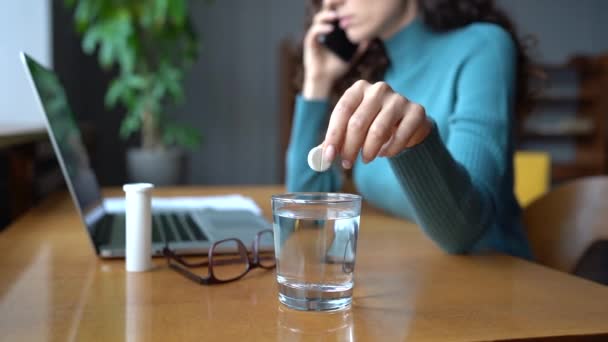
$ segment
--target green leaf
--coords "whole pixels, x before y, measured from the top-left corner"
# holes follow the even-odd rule
[[[80,0],[75,3],[75,11],[74,15],[77,32],[81,33],[85,32],[87,28],[91,26],[101,14],[104,3],[100,1],[96,0]]]
[[[182,78],[182,72],[178,68],[173,66],[167,62],[163,62],[159,68],[158,77],[159,75],[159,83],[161,83],[163,92],[167,92],[177,102],[181,101],[183,97]]]
[[[126,49],[121,49],[117,51],[117,60],[120,66],[121,70],[121,72],[126,74],[130,74],[134,72],[135,60],[135,56],[133,52],[133,51]]]
[[[148,83],[144,76],[132,74],[123,74],[111,82],[105,97],[105,104],[108,108],[112,108],[117,104],[119,100],[130,110],[134,110],[139,103],[132,101],[135,96],[142,98]]]
[[[187,6],[185,0],[173,0],[169,1],[169,5],[168,10],[171,20],[176,26],[181,27],[183,26],[186,18],[187,11],[186,6]]]
[[[152,114],[162,123],[168,126],[162,126],[164,142],[192,147],[200,143],[200,133],[188,125],[168,124],[166,119],[160,117],[167,107],[184,99],[184,77],[187,70],[196,59],[200,47],[200,43],[188,12],[188,0],[64,0],[66,5],[74,9],[74,22],[82,36],[82,48],[85,53],[96,56],[99,64],[106,69],[114,67],[118,72],[107,88],[104,101],[108,108],[123,106],[125,110],[124,118],[120,130],[121,136],[127,137],[141,129],[141,116],[144,111]]]
[[[152,97],[159,99],[163,98],[165,96],[166,92],[166,88],[164,83],[160,82],[156,82],[151,92]]]
[[[108,68],[113,64],[114,60],[114,43],[110,41],[104,41],[100,44],[99,59],[101,66],[107,69]]]
[[[87,49],[91,49],[97,41],[99,45],[99,63],[106,69],[110,67],[116,62],[120,63],[121,70],[127,71],[131,71],[133,67],[135,58],[132,51],[128,53],[128,43],[133,32],[131,24],[131,17],[125,9],[116,9],[107,20],[97,25],[93,31],[94,35],[87,40]]]
[[[167,145],[176,145],[193,150],[199,146],[202,140],[202,137],[199,131],[195,128],[191,126],[170,122],[165,122],[165,128],[163,134],[163,143]]]
[[[115,106],[118,100],[124,93],[127,89],[125,79],[123,78],[119,78],[112,81],[108,89],[104,100],[106,107],[111,108]]]
[[[121,124],[120,131],[120,136],[123,138],[128,138],[132,134],[139,130],[141,126],[141,116],[135,112],[129,112],[123,120]]]
[[[164,26],[165,22],[168,4],[169,0],[154,0],[154,16],[153,14],[155,24],[158,28]]]
[[[90,29],[84,33],[82,43],[82,48],[85,53],[90,55],[94,53],[95,49],[100,37],[99,36],[99,31],[98,33],[99,27],[95,26]]]
[[[147,79],[143,76],[139,75],[130,75],[126,78],[129,86],[130,87],[138,90],[142,90],[146,88],[148,83]]]

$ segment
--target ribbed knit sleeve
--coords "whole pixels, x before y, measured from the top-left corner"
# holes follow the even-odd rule
[[[341,186],[341,174],[335,163],[329,171],[320,173],[314,171],[308,166],[307,159],[308,151],[322,142],[322,133],[326,129],[327,123],[329,105],[327,101],[313,101],[304,99],[300,94],[296,99],[295,104],[294,116],[289,146],[288,147],[286,159],[286,187],[289,192],[312,191],[331,192],[339,190]]]
[[[391,165],[402,185],[406,189],[409,201],[414,210],[416,221],[433,240],[442,248],[448,252],[455,253],[466,252],[472,247],[488,224],[491,217],[491,201],[485,196],[484,192],[478,191],[465,168],[455,161],[439,137],[436,126],[423,143],[405,151],[396,157],[390,159]]]
[[[436,127],[424,142],[405,151],[389,161],[406,193],[410,204],[414,210],[417,222],[436,243],[450,253],[470,252],[478,239],[497,222],[497,207],[506,196],[500,193],[512,157],[510,131],[515,69],[515,48],[513,42],[505,31],[485,29],[482,34],[487,35],[483,45],[462,64],[457,83],[455,109],[449,118],[449,136],[445,143],[441,140]]]

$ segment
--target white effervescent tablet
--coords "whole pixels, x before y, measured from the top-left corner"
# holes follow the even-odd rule
[[[330,168],[331,164],[324,161],[323,156],[323,146],[317,146],[310,150],[308,157],[308,161],[309,167],[313,170],[318,172],[322,172],[326,171]]]

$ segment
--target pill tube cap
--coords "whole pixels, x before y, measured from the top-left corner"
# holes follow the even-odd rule
[[[130,183],[128,184],[124,184],[123,187],[123,191],[126,192],[145,192],[150,191],[153,187],[154,189],[154,185],[150,183]]]

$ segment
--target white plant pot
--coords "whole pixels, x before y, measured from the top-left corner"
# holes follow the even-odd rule
[[[149,150],[151,149],[132,148],[127,151],[127,171],[130,182],[140,182],[151,183],[157,186],[181,184],[183,182],[184,170],[184,154],[182,150],[175,148]]]

